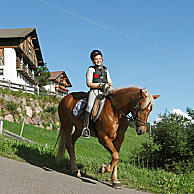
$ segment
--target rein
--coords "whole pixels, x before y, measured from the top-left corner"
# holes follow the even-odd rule
[[[138,111],[140,104],[140,100],[143,98],[140,96],[138,97],[138,101],[136,106],[134,107],[136,108],[135,112],[135,116],[133,117],[134,116],[129,116],[122,112],[117,106],[114,102],[114,101],[111,95],[108,97],[110,97],[112,104],[118,112],[122,114],[128,121],[128,123],[131,122],[135,122],[136,125],[141,126],[148,125],[148,123],[138,118]],[[141,125],[138,123],[136,121],[144,123],[144,125]]]

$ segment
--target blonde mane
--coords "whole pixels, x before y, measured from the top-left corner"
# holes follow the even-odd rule
[[[151,106],[154,106],[154,102],[153,97],[145,88],[143,89],[142,90],[146,96],[146,97],[142,105],[142,107],[143,109],[147,107],[150,102]]]
[[[123,93],[127,91],[125,90],[136,91],[140,89],[142,89],[142,91],[145,95],[146,97],[142,105],[143,110],[145,108],[150,104],[152,106],[154,106],[154,102],[153,97],[147,90],[147,89],[139,87],[140,86],[128,86],[130,87],[121,88],[117,88],[113,89],[112,94],[114,95],[118,93]]]

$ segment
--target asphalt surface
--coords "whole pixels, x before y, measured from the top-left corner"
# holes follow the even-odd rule
[[[46,168],[42,168],[35,166],[22,162],[5,158],[0,156],[0,194],[36,194],[64,194],[108,194],[147,194],[144,192],[138,191],[122,187],[121,189],[113,189],[109,183],[101,182],[88,178],[82,177],[83,178],[78,178]]]

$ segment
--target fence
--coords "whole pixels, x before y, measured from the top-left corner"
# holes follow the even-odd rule
[[[0,87],[3,88],[8,88],[14,91],[22,91],[26,93],[28,93],[40,95],[46,95],[44,96],[51,95],[55,95],[59,97],[64,97],[64,95],[58,92],[52,92],[40,89],[38,86],[33,87],[25,85],[12,82],[8,80],[9,81],[4,80],[0,80]]]
[[[25,141],[25,142],[34,144],[39,145],[41,145],[28,139],[22,136],[23,129],[25,120],[24,120],[22,124],[22,128],[20,134],[21,135],[18,135],[12,132],[5,129],[3,129],[3,120],[0,120],[0,135],[3,135],[8,137],[11,138],[21,141]],[[46,146],[47,148],[47,144],[43,145],[40,146]]]

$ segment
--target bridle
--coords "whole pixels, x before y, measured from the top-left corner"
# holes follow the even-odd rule
[[[141,126],[147,126],[148,124],[148,123],[138,118],[138,110],[142,111],[146,108],[142,109],[144,108],[140,107],[140,102],[143,98],[143,96],[142,98],[140,94],[138,98],[137,105],[134,107],[136,108],[133,120],[135,121],[135,123],[138,127]],[[139,122],[144,123],[144,125],[137,123]]]
[[[145,108],[144,109],[140,107],[140,101],[143,99],[141,95],[140,96],[140,93],[138,98],[137,105],[133,108],[135,108],[135,112],[134,117],[132,115],[132,117],[128,115],[127,115],[120,110],[114,102],[114,101],[111,95],[109,96],[111,100],[112,104],[118,112],[120,112],[126,119],[127,117],[128,122],[135,122],[135,125],[139,127],[142,126],[147,126],[148,124],[149,123],[142,120],[139,118],[138,117],[138,110],[139,110],[143,111]],[[140,124],[139,122],[143,123],[144,124]]]

